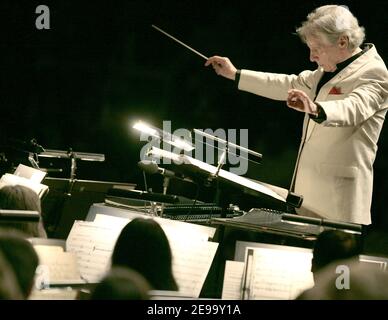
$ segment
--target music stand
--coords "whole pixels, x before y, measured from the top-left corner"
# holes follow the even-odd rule
[[[42,203],[43,218],[45,222],[50,237],[65,239],[67,236],[75,220],[84,220],[92,203],[99,203],[104,201],[109,190],[114,187],[121,188],[133,189],[137,186],[135,184],[107,181],[81,180],[76,179],[72,182],[68,179],[62,178],[56,178],[46,177],[43,182],[48,186],[50,191]],[[71,195],[69,193],[69,184],[72,183]]]
[[[208,139],[215,141],[219,144],[224,145],[220,158],[218,161],[217,169],[215,173],[211,175],[217,178],[219,171],[223,165],[227,155],[230,151],[230,148],[233,148],[242,152],[246,153],[247,155],[250,154],[256,157],[261,161],[263,155],[259,153],[249,149],[230,142],[228,141],[207,133],[202,130],[196,129],[194,129],[195,134],[200,135]]]
[[[166,160],[169,164],[174,163],[179,166],[182,165],[178,170],[190,170],[194,177],[205,176],[204,186],[209,186],[216,180],[217,191],[216,200],[212,202],[220,203],[220,196],[219,181],[229,184],[249,195],[260,198],[265,201],[269,200],[277,202],[276,206],[282,206],[290,205],[294,207],[300,207],[302,201],[302,197],[296,197],[290,194],[289,190],[252,180],[229,171],[222,169],[227,155],[233,154],[232,150],[241,153],[241,157],[251,155],[255,157],[260,161],[263,156],[259,153],[217,137],[198,129],[193,130],[196,136],[206,137],[206,141],[213,140],[224,147],[219,148],[222,153],[216,165],[212,165],[187,155],[194,149],[192,143],[181,139],[181,138],[142,122],[135,123],[134,128],[147,135],[179,148],[173,152],[161,149],[155,146],[151,146],[145,154],[148,157],[152,159]],[[246,161],[252,161],[247,158]]]
[[[76,160],[89,161],[96,161],[101,162],[105,161],[105,154],[78,152],[73,151],[70,147],[69,151],[57,150],[51,149],[47,149],[39,154],[38,156],[41,157],[55,158],[70,159],[71,161],[70,180],[74,180],[76,176],[77,165]]]
[[[268,184],[264,185],[258,181],[254,181],[244,177],[235,174],[218,167],[206,163],[191,157],[184,154],[178,155],[168,151],[155,147],[151,147],[147,154],[153,157],[170,159],[178,165],[189,165],[198,171],[207,174],[212,179],[220,179],[231,183],[241,189],[246,193],[258,196],[266,195],[281,202],[286,202],[286,199],[268,187]]]

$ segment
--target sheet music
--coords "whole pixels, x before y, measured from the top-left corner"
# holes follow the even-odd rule
[[[235,261],[239,261],[243,262],[245,261],[246,253],[246,248],[250,247],[251,248],[267,248],[275,250],[294,252],[295,251],[297,252],[308,253],[312,254],[312,249],[310,248],[295,247],[293,246],[279,245],[264,243],[255,242],[247,241],[241,241],[237,240],[236,243],[234,259]]]
[[[79,291],[69,288],[52,288],[40,290],[34,288],[31,293],[31,294],[28,299],[29,300],[75,300]]]
[[[47,172],[27,166],[23,165],[24,164],[19,164],[14,173],[15,176],[19,176],[28,179],[33,182],[38,184],[42,182],[43,178],[46,176]]]
[[[294,252],[265,248],[254,248],[253,269],[251,283],[251,299],[294,299],[303,291],[314,285],[313,278],[311,271],[311,265],[312,253],[304,252]]]
[[[83,283],[78,266],[77,261],[75,254],[68,252],[64,252],[62,247],[57,246],[43,245],[33,245],[39,257],[39,261],[40,273],[46,273],[40,275],[44,277],[45,285],[66,284]]]
[[[126,224],[128,224],[131,220],[131,219],[119,217],[111,216],[103,214],[96,214],[94,221],[94,223],[96,223],[102,225],[108,226],[112,228],[124,228]]]
[[[173,258],[173,273],[179,287],[179,292],[189,295],[193,297],[198,297],[208,273],[218,247],[218,243],[208,242],[208,235],[215,233],[215,228],[203,227],[188,223],[159,218],[147,217],[158,222],[165,232],[170,244]],[[67,239],[66,244],[67,251],[72,252],[76,254],[80,270],[81,276],[89,282],[97,282],[103,277],[110,266],[110,259],[117,239],[122,229],[131,219],[122,218],[111,216],[97,214],[95,221],[75,221]]]
[[[179,288],[179,293],[186,294],[192,297],[198,298],[206,278],[209,271],[217,249],[219,244],[214,242],[192,241],[188,239],[185,241],[170,241],[173,258],[173,264],[172,264],[174,276]]]
[[[241,299],[241,291],[242,281],[244,270],[244,262],[227,260],[226,262],[224,276],[222,295],[222,300],[237,300]]]
[[[33,190],[41,197],[48,191],[48,186],[44,185],[22,177],[7,173],[1,177],[0,182],[0,188],[6,185],[22,185],[28,187]]]
[[[244,177],[237,175],[225,170],[219,169],[218,176],[248,188],[270,196],[283,202],[285,202],[285,199],[275,192],[256,181],[256,182],[250,180]],[[193,158],[184,155],[185,159],[188,159],[189,163],[190,163],[214,175],[217,171],[217,168],[208,164]]]
[[[176,240],[181,241],[185,241],[186,238],[191,240],[195,239],[203,241],[208,241],[208,238],[212,238],[215,234],[216,228],[178,221],[158,217],[143,215],[142,218],[147,219],[154,219],[162,228],[168,238],[170,242]],[[135,218],[133,217],[129,218],[125,218],[113,216],[102,214],[97,213],[95,217],[94,222],[107,226],[114,227],[124,228],[125,225]]]
[[[57,253],[61,253],[65,251],[64,250],[61,246],[49,245],[33,245],[38,255],[38,256],[43,255],[53,255]]]
[[[359,255],[359,261],[362,263],[366,263],[371,264],[384,271],[388,270],[387,269],[388,263],[388,258],[380,256],[363,255]]]
[[[191,241],[195,240],[207,242],[209,238],[213,238],[216,230],[216,228],[204,226],[199,225],[191,223],[178,221],[156,217],[154,221],[158,222],[163,229],[170,241],[185,241],[185,239],[190,239]]]
[[[149,216],[144,216],[144,218],[153,219],[160,224],[166,235],[169,241],[173,258],[173,273],[179,287],[179,292],[194,297],[198,297],[210,268],[219,243],[208,242],[208,238],[214,236],[215,228],[161,218]],[[127,219],[98,214],[97,213],[95,221],[107,226],[123,228],[131,219]]]
[[[66,251],[75,253],[76,255],[80,270],[81,276],[89,282],[98,282],[103,277],[110,266],[110,260],[113,249],[117,239],[121,231],[122,227],[97,223],[95,222],[75,221],[66,242]]]
[[[128,222],[137,217],[144,218],[151,218],[158,222],[162,227],[166,233],[169,232],[168,229],[175,228],[174,232],[180,232],[184,234],[188,232],[197,232],[202,235],[203,239],[213,238],[216,230],[216,228],[212,227],[195,224],[181,221],[172,220],[164,218],[149,215],[142,212],[124,208],[110,207],[103,204],[93,204],[89,210],[88,216],[86,220],[90,221],[93,220],[95,221],[97,215],[100,214],[106,218],[103,219],[110,219],[107,217],[119,217],[128,219]]]

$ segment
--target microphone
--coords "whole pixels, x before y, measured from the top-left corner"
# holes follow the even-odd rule
[[[30,140],[29,143],[30,148],[32,148],[32,152],[37,153],[45,152],[45,149],[39,144],[38,144],[36,139],[34,138]]]
[[[138,166],[146,173],[153,174],[158,173],[162,175],[163,175],[164,179],[163,180],[163,194],[166,196],[170,178],[175,178],[176,174],[173,172],[169,170],[162,168],[159,167],[156,163],[156,162],[148,160],[143,160],[139,162],[138,161]],[[164,206],[163,205],[161,209],[161,213],[162,215],[164,210]]]
[[[183,179],[183,180],[187,179],[181,174],[179,174],[167,169],[159,167],[156,162],[148,160],[143,160],[138,162],[138,166],[145,172],[149,174],[155,174],[157,173],[163,175],[164,177],[171,178]]]

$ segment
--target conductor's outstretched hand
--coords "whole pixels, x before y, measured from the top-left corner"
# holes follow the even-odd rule
[[[206,61],[205,66],[213,65],[212,66],[213,68],[217,74],[229,79],[234,80],[235,78],[236,72],[237,70],[231,62],[227,57],[214,56],[212,57],[211,57]]]

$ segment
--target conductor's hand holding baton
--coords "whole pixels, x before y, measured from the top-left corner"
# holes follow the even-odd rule
[[[237,70],[235,67],[227,57],[226,57],[215,56],[211,57],[206,61],[205,66],[213,65],[212,66],[213,68],[217,74],[229,79],[234,80],[236,75]]]
[[[316,116],[318,111],[318,106],[309,98],[307,94],[300,90],[292,89],[288,91],[287,103],[288,107],[292,108],[298,111],[305,112],[312,114]],[[208,58],[204,66],[209,66],[211,65],[217,74],[229,79],[235,80],[237,69],[227,57],[213,56]]]
[[[209,58],[200,52],[194,49],[185,43],[163,30],[155,25],[152,25],[152,29],[153,28],[186,48],[197,55],[206,60],[205,66],[212,65],[217,74],[229,79],[234,80],[236,75],[237,70],[228,58],[225,57],[215,56]]]

